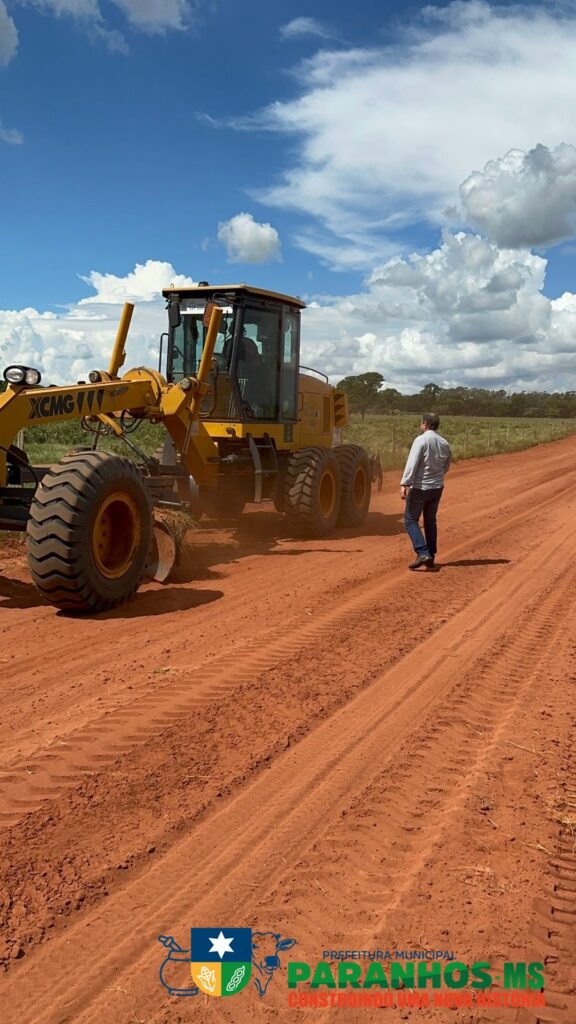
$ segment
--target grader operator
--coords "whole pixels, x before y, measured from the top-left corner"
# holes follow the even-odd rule
[[[71,612],[108,610],[131,596],[147,576],[164,577],[177,554],[161,510],[189,510],[228,517],[239,515],[246,503],[270,500],[285,513],[291,529],[307,536],[322,536],[337,526],[358,526],[364,521],[370,503],[371,469],[367,453],[358,446],[341,444],[341,432],[347,421],[346,396],[315,371],[299,367],[301,300],[245,285],[211,287],[203,281],[196,287],[163,290],[168,312],[168,332],[161,337],[159,370],[138,367],[119,376],[133,306],[125,304],[108,370],[92,370],[87,381],[72,386],[42,387],[38,370],[16,364],[3,371],[7,387],[0,395],[0,530],[26,530],[28,563],[35,585],[48,601]],[[38,424],[78,419],[91,435],[91,444],[48,466],[32,466],[24,450],[13,443],[19,431]],[[163,425],[168,433],[159,456],[145,456],[134,439],[143,419]],[[123,440],[130,452],[130,459],[98,447],[109,436]]]

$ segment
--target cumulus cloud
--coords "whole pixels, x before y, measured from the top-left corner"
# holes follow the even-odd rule
[[[18,34],[15,23],[8,13],[4,1],[0,0],[0,67],[8,65],[16,53],[18,46]]]
[[[78,306],[131,302],[149,302],[157,299],[162,289],[171,286],[190,286],[194,284],[191,278],[176,274],[170,263],[148,259],[145,264],[136,264],[134,271],[123,277],[92,270],[87,276],[81,276],[82,280],[94,289],[95,295],[79,300]]]
[[[438,8],[424,8],[419,25],[401,36],[394,46],[367,49],[323,50],[295,70],[300,93],[293,99],[276,102],[251,117],[234,122],[237,128],[266,130],[292,136],[292,157],[277,181],[254,195],[268,204],[307,215],[320,229],[321,243],[328,251],[333,240],[333,266],[339,266],[338,241],[359,251],[358,267],[371,268],[375,245],[386,242],[405,226],[419,221],[444,225],[444,212],[473,168],[483,168],[495,155],[509,152],[511,144],[528,154],[538,142],[550,150],[573,137],[573,96],[576,86],[576,17],[560,8],[512,5],[493,7],[474,0]]]
[[[226,247],[229,261],[255,264],[281,259],[281,247],[278,232],[268,223],[257,223],[251,214],[243,212],[234,216],[229,220],[218,224],[218,238]]]
[[[553,302],[542,294],[547,260],[526,250],[503,250],[482,237],[462,232],[445,232],[440,246],[429,254],[393,258],[372,272],[362,292],[345,297],[320,297],[303,314],[303,362],[321,367],[335,379],[346,374],[378,369],[392,387],[413,392],[431,379],[446,386],[456,385],[526,389],[565,390],[575,384],[576,353],[570,340],[576,327],[576,296],[568,294]]]
[[[461,203],[467,219],[500,245],[516,248],[546,246],[573,236],[576,224],[576,147],[562,143],[552,150],[540,144],[527,152],[513,149],[502,157],[488,162],[482,172],[473,172],[460,186]]]
[[[280,27],[280,36],[285,40],[306,36],[313,36],[326,39],[330,38],[332,34],[321,22],[314,18],[302,16],[293,19],[289,22]]]
[[[123,303],[130,300],[136,303],[128,338],[126,366],[157,366],[159,337],[167,325],[165,303],[160,294],[162,288],[170,284],[183,285],[193,284],[192,279],[177,273],[169,263],[150,260],[134,269],[124,277],[92,271],[84,280],[95,290],[95,294],[57,314],[34,309],[0,310],[0,365],[5,366],[15,361],[39,367],[46,383],[70,383],[86,377],[90,369],[107,367]]]
[[[433,379],[439,384],[567,391],[576,384],[576,295],[568,293],[551,302],[542,292],[547,260],[526,250],[499,249],[494,243],[473,234],[445,232],[441,244],[429,254],[394,257],[375,269],[360,292],[345,297],[317,296],[303,313],[302,362],[320,368],[336,380],[348,374],[379,370],[390,385],[402,391],[414,391]],[[95,271],[85,278],[95,293],[58,314],[30,309],[0,312],[0,365],[18,362],[39,366],[47,384],[85,379],[89,369],[106,367],[124,300],[136,302],[128,343],[127,365],[157,365],[159,335],[166,330],[165,304],[158,293],[168,284],[185,285],[193,282],[162,261],[146,261],[124,277]]]

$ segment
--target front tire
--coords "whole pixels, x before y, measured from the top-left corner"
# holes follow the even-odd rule
[[[110,609],[130,598],[138,588],[145,574],[152,541],[152,505],[139,470],[129,459],[111,453],[93,451],[67,456],[53,466],[43,478],[32,502],[27,529],[27,554],[33,581],[43,597],[56,606],[69,611],[94,612]]]

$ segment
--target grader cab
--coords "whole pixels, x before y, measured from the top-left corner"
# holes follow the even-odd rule
[[[147,575],[165,579],[177,552],[165,515],[183,511],[235,519],[249,502],[272,501],[286,516],[291,530],[309,536],[322,536],[336,527],[361,525],[370,503],[371,465],[364,449],[341,443],[341,432],[347,421],[346,396],[318,372],[299,367],[301,300],[245,285],[211,287],[203,281],[196,287],[165,290],[169,329],[161,338],[159,370],[135,368],[119,376],[133,306],[125,306],[108,370],[91,370],[88,381],[65,387],[42,387],[37,369],[16,365],[5,369],[6,390],[0,394],[0,530],[26,530],[28,560],[33,580],[42,594],[57,607],[75,611],[96,611],[110,608],[132,596]],[[52,466],[31,466],[24,449],[13,443],[18,433],[39,424],[79,419],[92,441]],[[145,419],[165,426],[165,443],[155,457],[147,456],[137,444],[137,428]],[[124,442],[131,457],[117,455],[100,447],[111,435]]]

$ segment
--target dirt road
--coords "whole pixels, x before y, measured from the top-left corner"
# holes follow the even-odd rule
[[[112,613],[76,620],[57,613],[36,597],[18,547],[0,549],[0,671],[2,679],[0,861],[1,964],[0,1019],[7,1024],[125,1024],[302,1019],[381,1020],[382,1010],[303,1010],[287,1008],[286,960],[316,962],[325,950],[447,950],[464,962],[489,961],[496,976],[505,960],[545,962],[547,1009],[386,1010],[385,1021],[576,1021],[576,773],[574,702],[576,683],[576,599],[573,525],[576,518],[576,438],[520,453],[460,464],[451,472],[440,513],[440,571],[408,573],[409,547],[401,524],[396,475],[390,476],[363,529],[342,531],[328,540],[304,542],[287,538],[282,518],[270,511],[250,510],[236,531],[199,530],[181,583],[146,588],[134,602]],[[170,997],[159,982],[163,933],[187,948],[190,926],[216,925],[267,931],[296,940],[260,997],[252,985],[233,999]]]

